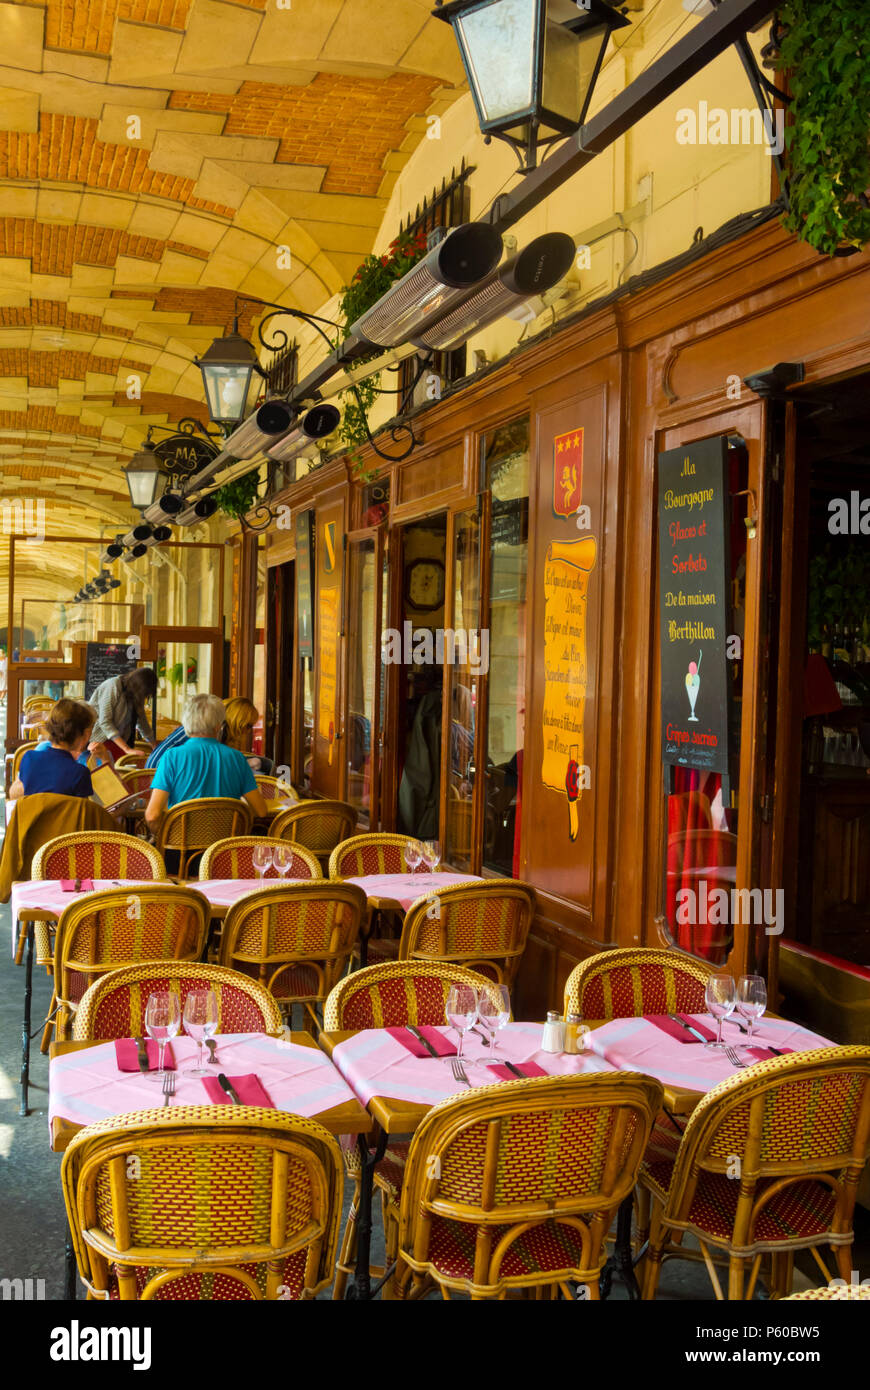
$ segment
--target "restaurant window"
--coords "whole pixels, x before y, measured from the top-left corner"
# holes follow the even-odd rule
[[[313,755],[314,719],[314,695],[313,664],[310,659],[303,658],[301,666],[302,694],[302,722],[301,773],[299,780],[301,790],[309,791],[311,787]]]
[[[516,878],[519,873],[525,706],[526,596],[528,560],[529,488],[529,421],[525,418],[501,426],[482,440],[482,487],[491,494],[489,614],[480,638],[482,667],[488,665],[488,704],[485,737],[485,794],[483,867]]]
[[[447,801],[447,839],[444,858],[457,871],[471,871],[473,850],[472,825],[474,785],[476,774],[474,758],[475,730],[475,714],[480,686],[480,663],[467,642],[457,648],[455,663],[445,668],[449,673],[450,744]],[[480,517],[476,509],[455,516],[452,560],[448,581],[453,587],[452,617],[454,629],[478,629],[480,585]]]
[[[348,762],[347,800],[357,809],[360,823],[369,823],[371,807],[373,735],[375,712],[375,678],[383,663],[374,659],[376,653],[376,543],[372,538],[351,545],[349,559],[349,630],[354,640],[348,644],[348,721],[346,750]]]

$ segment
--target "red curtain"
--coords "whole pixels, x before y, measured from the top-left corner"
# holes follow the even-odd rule
[[[735,886],[737,841],[733,811],[722,805],[722,780],[719,774],[676,768],[674,772],[674,791],[668,796],[667,838],[666,914],[669,928],[676,943],[686,951],[712,961],[724,961],[731,938],[731,889]]]

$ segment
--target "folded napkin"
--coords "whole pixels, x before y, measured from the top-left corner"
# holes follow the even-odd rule
[[[667,1015],[645,1015],[644,1019],[663,1031],[676,1041],[683,1043],[698,1044],[698,1040],[689,1033]],[[678,1016],[684,1018],[686,1023],[699,1033],[708,1041],[715,1041],[716,1034],[704,1025],[693,1018],[687,1018],[682,1014]]]
[[[138,1047],[134,1038],[115,1039],[116,1060],[119,1070],[127,1072],[139,1072],[138,1057]],[[147,1054],[149,1069],[156,1070],[159,1065],[159,1046],[157,1040],[147,1039],[145,1044]],[[164,1070],[175,1070],[176,1066],[171,1042],[167,1040],[164,1050]]]
[[[756,1047],[749,1047],[745,1049],[748,1054],[759,1061],[764,1061],[768,1060],[776,1055],[769,1047],[763,1045]],[[794,1049],[784,1047],[777,1050],[783,1054],[791,1054]]]
[[[434,1026],[418,1026],[418,1031],[431,1045],[439,1057],[455,1056],[457,1052],[457,1047]],[[385,1031],[417,1058],[431,1058],[431,1055],[418,1039],[404,1027],[388,1027]]]
[[[76,880],[72,879],[61,879],[61,889],[63,892],[88,891],[93,891],[94,887],[93,879],[79,879],[79,890],[76,889]]]
[[[266,1108],[275,1108],[271,1099],[255,1073],[239,1076],[228,1076],[228,1080],[235,1090],[242,1104]],[[205,1077],[202,1082],[212,1103],[232,1105],[234,1103],[230,1095],[224,1091],[216,1077]]]
[[[513,1063],[517,1070],[521,1072],[524,1077],[534,1077],[550,1075],[543,1068],[533,1061],[521,1063]],[[505,1064],[489,1064],[487,1068],[501,1079],[508,1080],[519,1080]]]

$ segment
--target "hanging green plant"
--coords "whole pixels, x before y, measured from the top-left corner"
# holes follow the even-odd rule
[[[777,63],[779,70],[788,70],[791,95],[790,122],[786,127],[786,159],[791,207],[784,224],[822,254],[830,256],[860,249],[870,240],[870,208],[866,194],[870,181],[870,73],[866,0],[788,0],[778,12],[785,29]]]
[[[215,492],[214,496],[219,508],[224,514],[241,522],[258,497],[259,483],[259,468],[254,468],[248,473],[224,485]]]

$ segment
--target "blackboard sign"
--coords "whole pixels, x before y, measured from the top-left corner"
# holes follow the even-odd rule
[[[662,714],[662,756],[665,763],[728,775],[728,709],[729,675],[726,654],[729,617],[727,505],[727,441],[718,436],[659,454],[658,518],[659,528],[661,704]]]
[[[106,679],[127,673],[135,669],[137,665],[136,648],[126,643],[116,644],[89,642],[87,646],[85,683],[85,699],[89,701],[95,689]]]
[[[313,511],[309,509],[298,513],[296,519],[296,581],[298,658],[313,660],[313,600],[312,577],[312,529]]]

